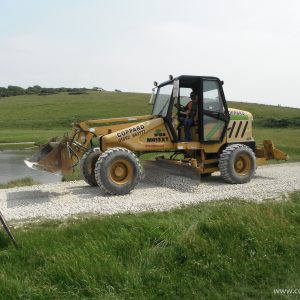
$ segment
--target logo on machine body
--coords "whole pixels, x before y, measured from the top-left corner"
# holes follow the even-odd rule
[[[166,142],[170,139],[165,135],[167,134],[160,129],[156,129],[154,133],[154,137],[148,137],[147,140],[148,143],[165,142]]]
[[[134,127],[122,130],[122,131],[117,132],[118,142],[122,142],[123,141],[128,140],[131,138],[145,134],[145,128],[143,124],[141,124]]]
[[[229,111],[229,114],[235,116],[233,115],[240,116],[245,116],[246,115],[245,112],[241,111],[231,111],[233,110]]]

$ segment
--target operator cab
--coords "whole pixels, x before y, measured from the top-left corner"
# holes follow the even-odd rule
[[[223,140],[229,120],[229,114],[222,86],[223,82],[215,77],[193,76],[182,75],[173,79],[170,75],[170,80],[157,85],[157,93],[151,97],[154,102],[152,114],[163,118],[168,129],[173,142],[186,141],[185,133],[187,129],[184,124],[186,118],[194,119],[188,122],[190,125],[190,134],[192,142],[210,143],[216,143]],[[196,104],[193,104],[193,114],[186,115],[187,110],[192,107],[192,103],[191,94],[197,97]]]

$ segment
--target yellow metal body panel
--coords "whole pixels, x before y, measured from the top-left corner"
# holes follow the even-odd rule
[[[93,136],[102,136],[101,143],[101,150],[104,151],[109,148],[116,147],[124,147],[132,151],[137,152],[169,151],[184,150],[198,150],[203,149],[205,153],[218,153],[221,147],[227,143],[253,141],[252,132],[252,116],[249,112],[233,109],[229,109],[231,118],[228,126],[227,133],[221,142],[209,144],[203,144],[197,141],[199,135],[198,126],[193,126],[191,129],[192,142],[184,142],[172,143],[170,133],[164,122],[163,118],[157,117],[150,115],[107,119],[89,120],[78,124],[79,127],[87,132],[81,133],[77,139],[83,141],[83,146],[86,147]],[[215,124],[208,123],[204,125],[208,132],[212,130]],[[183,127],[180,127],[181,135],[184,138],[184,132]],[[220,136],[220,131],[216,131],[216,135]]]
[[[170,150],[175,149],[175,147],[171,140],[169,133],[165,126],[163,118],[156,118],[151,120],[147,120],[129,127],[127,123],[127,129],[121,129],[106,135],[102,137],[101,149],[104,151],[109,148],[116,147],[124,147],[132,151],[138,152],[155,151],[166,151]]]
[[[131,125],[132,126],[139,123],[143,120],[149,120],[154,118],[155,117],[151,115],[147,115],[145,116],[138,116],[128,117],[116,118],[106,119],[88,120],[80,123],[77,125],[83,129],[91,132],[98,136],[103,135],[109,134],[125,128],[127,128]]]
[[[123,126],[118,130],[102,137],[101,146],[102,152],[113,147],[124,147],[132,151],[137,152],[169,151],[184,150],[194,150],[205,149],[205,152],[210,153],[217,153],[222,145],[227,142],[225,137],[221,143],[211,144],[203,144],[194,141],[190,142],[182,142],[174,143],[171,141],[171,137],[165,125],[163,118],[157,118],[145,121],[140,123],[136,123],[129,127],[124,128]],[[196,136],[196,128],[194,127],[192,132]]]
[[[228,143],[238,143],[243,142],[254,141],[252,130],[252,126],[253,118],[252,114],[246,111],[239,110],[231,108],[229,108],[230,120],[227,129],[227,139]]]

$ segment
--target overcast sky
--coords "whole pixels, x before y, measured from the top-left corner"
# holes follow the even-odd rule
[[[161,82],[167,79],[169,74],[176,76],[182,74],[216,76],[225,81],[224,90],[228,100],[252,102],[296,107],[300,107],[300,91],[299,87],[300,71],[300,0],[294,0],[225,0],[180,0],[100,0],[96,1],[72,0],[5,0],[0,0],[0,86],[15,85],[26,87],[38,84],[45,87],[89,87],[98,86],[108,90],[119,89],[126,91],[150,92],[154,80]]]

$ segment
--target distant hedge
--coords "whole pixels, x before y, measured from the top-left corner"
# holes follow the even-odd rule
[[[67,94],[71,95],[75,95],[88,94],[88,92],[80,90],[76,91],[72,91]]]
[[[300,127],[300,118],[286,119],[288,118],[269,118],[262,121],[262,125],[265,127],[277,128],[296,127]]]
[[[61,92],[67,92],[75,94],[80,94],[85,93],[89,89],[83,88],[63,88],[65,87],[58,88],[44,88],[40,86],[36,85],[32,87],[29,87],[25,89],[21,87],[17,86],[13,86],[9,85],[6,89],[5,87],[0,87],[0,98],[3,97],[8,97],[22,95],[32,95],[34,94],[43,96],[44,95],[50,95],[55,94]]]

